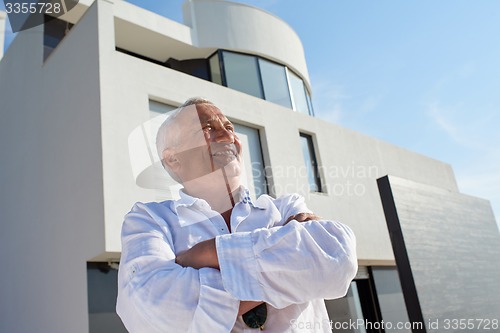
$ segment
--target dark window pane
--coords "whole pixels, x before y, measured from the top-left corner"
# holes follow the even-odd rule
[[[259,65],[261,73],[265,99],[274,103],[279,104],[283,106],[288,108],[292,108],[289,90],[287,82],[286,75],[285,67],[271,62],[263,59],[259,59]]]
[[[104,332],[123,333],[127,332],[116,312],[117,284],[117,270],[113,269],[106,263],[87,263],[87,281],[88,303],[89,327],[89,333],[100,333]]]
[[[314,147],[311,136],[301,133],[300,136],[302,149],[305,163],[307,170],[309,188],[311,192],[321,192],[321,184],[318,169],[316,158],[314,150]]]
[[[211,76],[211,81],[218,84],[222,85],[222,79],[219,61],[219,57],[217,52],[209,60],[209,64]]]
[[[173,58],[169,58],[165,63],[166,66],[180,72],[206,80],[209,80],[209,72],[207,59],[194,59],[178,60]]]
[[[224,51],[223,54],[225,75],[227,86],[233,89],[261,98],[263,97],[260,79],[257,63],[257,57]]]
[[[301,79],[291,71],[288,71],[289,75],[290,85],[292,93],[294,104],[295,110],[306,114],[310,114],[308,109],[308,105],[306,96],[305,89],[302,79]]]

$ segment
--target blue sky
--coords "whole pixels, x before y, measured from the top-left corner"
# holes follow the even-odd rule
[[[408,0],[404,1],[342,0],[241,0],[241,2],[267,10],[286,21],[297,33],[303,42],[313,89],[313,100],[317,117],[355,130],[448,163],[452,165],[461,192],[490,200],[498,222],[500,213],[500,99],[500,0]],[[181,5],[184,0],[129,0],[133,3],[182,23]],[[12,37],[7,25],[6,45]]]

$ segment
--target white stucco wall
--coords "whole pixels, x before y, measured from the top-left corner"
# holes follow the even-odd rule
[[[0,226],[0,261],[3,268],[0,280],[0,332],[59,332],[88,333],[88,319],[86,261],[104,251],[104,207],[102,189],[99,82],[97,7],[93,6],[43,64],[43,30],[41,26],[19,33],[0,63],[0,149],[2,157],[0,179],[0,208],[2,215]]]

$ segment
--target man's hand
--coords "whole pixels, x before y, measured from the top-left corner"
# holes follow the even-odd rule
[[[197,269],[208,267],[219,269],[219,264],[216,251],[215,238],[198,243],[190,249],[176,256],[176,263],[184,267],[191,267]],[[258,301],[240,301],[238,316],[240,316],[257,306],[263,303]]]
[[[293,220],[295,220],[298,222],[304,222],[312,220],[320,220],[321,218],[313,213],[298,213],[300,214],[293,215],[288,218],[284,224],[285,225],[289,222]]]
[[[193,247],[186,251],[177,255],[176,259],[176,263],[184,267],[191,267],[197,269],[208,267],[212,268],[219,269],[219,264],[217,255],[215,242],[215,238],[213,238],[199,243],[193,246]]]

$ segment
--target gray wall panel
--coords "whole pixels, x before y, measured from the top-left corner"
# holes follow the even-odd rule
[[[473,331],[481,331],[478,319],[500,319],[500,236],[492,210],[488,201],[473,197],[394,177],[389,177],[407,256],[425,322],[439,320],[439,327],[426,329],[429,333],[443,331],[446,319],[473,319],[474,325]],[[393,222],[388,221],[390,230]],[[400,262],[396,259],[399,267]]]

